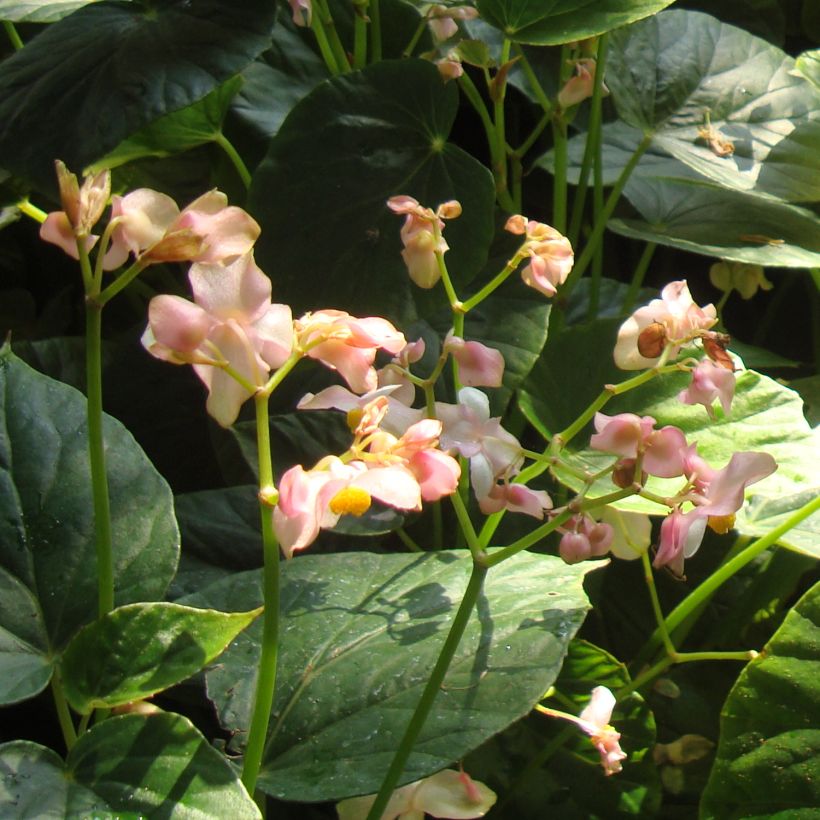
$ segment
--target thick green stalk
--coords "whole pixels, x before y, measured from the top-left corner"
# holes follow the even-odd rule
[[[743,551],[720,567],[681,602],[665,619],[666,630],[672,634],[678,625],[686,619],[689,614],[712,596],[717,589],[762,552],[775,544],[787,532],[820,509],[820,495],[795,512],[782,524],[747,547]],[[653,632],[638,657],[646,657],[657,649],[662,641],[659,628]]]
[[[11,21],[3,21],[4,28],[9,39],[12,45],[15,50],[20,50],[25,46],[15,27]]]
[[[98,593],[98,613],[100,617],[114,609],[114,589],[111,522],[109,492],[107,479],[103,431],[101,356],[101,322],[102,306],[96,302],[86,298],[86,364],[88,441],[94,514]]]
[[[67,750],[70,751],[77,740],[77,734],[69,708],[63,692],[59,669],[55,667],[51,680],[51,688],[59,723]]]
[[[334,53],[329,42],[322,22],[318,14],[311,14],[311,28],[314,33],[319,49],[326,66],[332,75],[336,76],[344,72],[338,64]]]
[[[263,591],[264,595],[264,611],[263,632],[254,703],[241,779],[250,794],[254,792],[264,750],[269,720],[274,697],[277,666],[280,598],[279,579],[279,548],[273,529],[270,495],[274,489],[268,411],[269,394],[259,393],[255,396],[257,444],[259,467],[260,506],[264,559]]]
[[[244,161],[236,149],[227,137],[220,131],[216,136],[214,141],[224,152],[231,162],[247,191],[250,187],[251,181],[251,174]]]
[[[591,261],[596,248],[603,236],[608,221],[621,195],[622,191],[643,154],[651,144],[651,135],[646,135],[639,144],[627,164],[622,171],[607,199],[600,217],[597,221],[580,257],[576,259],[574,267],[563,287],[561,294],[563,298],[567,298]]]
[[[353,68],[358,70],[364,67],[367,61],[367,12],[368,6],[366,2],[359,4],[354,4],[354,41]]]
[[[426,684],[419,701],[401,740],[375,800],[367,816],[367,820],[378,820],[382,815],[392,793],[399,781],[414,746],[432,708],[482,589],[487,572],[487,567],[474,561],[470,578],[462,600],[434,667]]]
[[[567,133],[566,124],[561,117],[553,120],[554,162],[553,207],[552,224],[562,234],[566,233],[567,189]]]
[[[371,63],[375,63],[382,60],[382,43],[381,32],[380,9],[380,0],[370,0],[369,12],[370,22],[370,41]]]
[[[324,30],[328,42],[333,54],[340,73],[346,73],[350,71],[350,65],[347,54],[338,34],[333,17],[327,4],[326,0],[313,0],[313,13],[318,17],[321,26]]]
[[[630,311],[636,300],[657,245],[655,242],[648,242],[645,247],[633,273],[632,279],[621,306],[622,312],[626,313]]]

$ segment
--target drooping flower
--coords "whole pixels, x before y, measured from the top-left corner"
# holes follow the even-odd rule
[[[620,734],[609,724],[616,701],[615,697],[607,687],[599,686],[593,689],[590,701],[580,714],[578,718],[578,725],[589,735],[594,746],[599,751],[604,772],[608,776],[622,771],[621,761],[627,757],[619,745]]]
[[[565,109],[577,104],[592,96],[594,88],[596,70],[597,64],[594,58],[582,58],[574,61],[574,68],[573,73],[559,92],[557,100],[561,108]],[[603,91],[607,94],[607,88],[603,86]]]
[[[479,498],[479,506],[482,512],[487,515],[504,510],[512,512],[526,514],[541,520],[545,511],[552,509],[553,505],[552,500],[546,491],[530,489],[523,484],[504,481],[493,485],[488,495]]]
[[[466,820],[483,817],[496,802],[496,794],[482,783],[474,780],[464,771],[443,770],[431,776],[404,786],[394,791],[380,820],[422,820],[425,814],[438,818],[449,818],[453,820]],[[365,820],[375,800],[376,794],[343,800],[337,804],[338,820]]]
[[[435,42],[442,42],[451,38],[458,32],[458,26],[455,20],[470,20],[478,17],[478,10],[469,6],[447,6],[436,4],[430,7],[426,14],[429,26]]]
[[[226,195],[216,189],[201,196],[180,211],[174,200],[162,193],[146,188],[135,190],[123,197],[115,196],[112,200],[112,217],[116,222],[110,247],[105,258],[105,268],[110,270],[121,266],[131,254],[145,263],[184,261],[210,263],[222,263],[243,255],[251,250],[260,232],[260,227],[246,211],[234,206],[228,206]]]
[[[522,280],[529,286],[550,297],[557,293],[557,287],[566,280],[574,264],[574,254],[569,240],[558,231],[550,226],[527,218],[521,215],[513,215],[507,221],[505,229],[513,234],[526,236],[526,240],[511,262],[519,258],[529,258],[530,262],[521,271]]]
[[[271,282],[256,265],[251,251],[228,265],[193,264],[189,273],[194,302],[170,294],[153,297],[149,305],[149,323],[141,342],[154,357],[176,364],[191,364],[209,391],[207,410],[222,426],[229,426],[235,421],[242,403],[252,395],[250,388],[264,386],[271,370],[280,368],[290,355],[293,341],[292,317],[289,306],[271,303]],[[245,384],[234,378],[226,368],[239,375]]]
[[[685,404],[702,404],[711,418],[715,419],[715,412],[713,406],[715,399],[719,399],[722,408],[725,415],[729,414],[734,393],[736,380],[734,372],[714,363],[710,358],[703,358],[692,371],[692,380],[689,386],[678,394],[678,399]]]
[[[652,475],[665,478],[675,477],[683,474],[683,460],[682,451],[686,446],[685,436],[679,428],[669,425],[658,430],[654,429],[657,420],[650,416],[641,417],[627,412],[610,417],[600,412],[595,414],[594,425],[597,432],[590,438],[590,446],[594,449],[617,454],[629,459],[634,459],[641,453],[643,470]]]
[[[459,378],[463,385],[475,387],[499,387],[502,383],[504,367],[504,360],[502,354],[497,350],[476,341],[467,341],[455,335],[451,331],[444,340],[444,350],[450,353],[455,359],[458,364]]]
[[[411,196],[402,195],[392,197],[387,201],[387,205],[394,213],[407,215],[401,230],[401,238],[404,245],[402,255],[412,281],[421,288],[430,289],[439,281],[441,274],[437,254],[443,255],[449,248],[442,235],[444,224],[442,220],[456,218],[461,214],[461,205],[455,200],[448,201],[439,205],[435,212],[421,204]]]
[[[605,522],[598,522],[586,515],[579,515],[572,518],[559,530],[564,533],[559,544],[559,553],[565,562],[571,564],[595,557],[601,557],[607,554],[613,541],[614,533],[612,526]]]
[[[373,364],[378,349],[383,349],[394,355],[398,354],[406,345],[405,337],[388,321],[379,317],[357,318],[343,311],[327,309],[305,314],[295,322],[297,348],[306,355],[339,372],[354,392],[365,393],[376,389],[378,380]]]
[[[483,392],[474,388],[465,387],[458,392],[459,403],[455,405],[436,402],[436,414],[443,422],[441,445],[444,450],[454,449],[470,461],[470,478],[476,497],[480,500],[490,495],[496,481],[513,477],[519,470],[524,459],[523,450],[517,439],[502,427],[500,417],[490,418],[489,399]]]
[[[608,506],[601,511],[600,517],[602,521],[609,524],[613,531],[613,538],[610,547],[610,551],[614,556],[623,560],[633,560],[638,558],[650,547],[652,526],[650,517],[646,514],[624,511]]]
[[[685,279],[667,284],[661,292],[661,299],[652,300],[649,304],[638,309],[624,322],[619,330],[614,353],[615,364],[620,368],[627,370],[649,368],[657,363],[666,348],[670,347],[669,358],[675,358],[684,344],[700,336],[717,322],[715,307],[710,304],[703,308],[694,303]]]

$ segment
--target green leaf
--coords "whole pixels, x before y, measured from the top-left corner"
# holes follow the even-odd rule
[[[0,20],[10,21],[16,23],[52,23],[97,0],[0,0]]]
[[[670,5],[673,0],[598,0],[593,4],[580,0],[554,0],[550,2],[533,2],[529,0],[478,0],[477,5],[483,20],[499,29],[510,39],[517,42],[539,45],[560,45],[601,34],[656,13]]]
[[[422,690],[464,592],[471,560],[463,550],[417,555],[336,554],[298,557],[282,566],[282,632],[277,693],[259,787],[273,796],[300,801],[327,800],[376,791]],[[591,565],[571,567],[556,558],[523,553],[490,570],[485,589],[430,716],[404,772],[403,781],[415,780],[442,768],[526,713],[556,678],[569,641],[582,622],[587,606],[581,583]],[[209,697],[214,701],[221,723],[230,731],[244,733],[248,726],[259,651],[258,623],[239,637],[206,676]],[[186,604],[223,608],[258,603],[261,594],[259,573],[243,573],[184,600]]]
[[[243,613],[229,613],[191,608],[171,603],[160,602],[134,604],[116,609],[83,629],[71,640],[60,662],[62,683],[67,700],[78,713],[87,714],[95,708],[110,708],[149,697],[193,675],[221,653],[234,638],[262,612],[262,608]]]
[[[242,78],[237,76],[220,85],[195,104],[174,112],[154,121],[122,142],[111,152],[92,164],[88,172],[95,173],[103,169],[112,169],[129,162],[148,157],[166,157],[221,138],[222,124],[232,101],[242,84]]]
[[[218,806],[219,816],[239,820],[255,820],[261,816],[235,772],[222,754],[212,747],[187,718],[169,713],[146,715],[134,714],[108,718],[81,736],[69,754],[66,764],[51,750],[27,741],[17,741],[0,746],[0,815],[27,820],[46,817],[95,817],[117,815],[163,817],[172,820],[195,820],[214,816],[214,808]]]
[[[600,757],[587,735],[568,723],[539,714],[533,714],[491,739],[468,757],[464,767],[473,777],[486,783],[500,794],[509,796],[508,812],[511,817],[540,817],[548,805],[554,817],[650,817],[660,805],[660,784],[650,753],[655,741],[655,723],[652,713],[641,696],[633,691],[615,705],[611,723],[621,734],[621,746],[628,756],[623,762],[623,771],[616,776],[606,777],[600,764]],[[555,687],[561,696],[546,702],[550,707],[578,715],[587,703],[593,688],[601,684],[614,692],[631,683],[625,667],[606,651],[584,640],[573,639]],[[556,740],[560,734],[568,738],[542,765],[531,771],[526,767]]]
[[[412,285],[402,260],[399,233],[403,220],[388,209],[385,202],[392,195],[409,194],[430,208],[455,197],[465,205],[462,216],[447,223],[445,236],[452,250],[445,257],[457,290],[467,284],[482,268],[493,233],[494,186],[486,168],[447,140],[458,106],[458,91],[453,84],[444,85],[434,65],[422,60],[386,61],[323,83],[295,106],[272,141],[268,155],[256,171],[250,193],[251,209],[263,228],[256,250],[257,261],[275,282],[274,298],[294,305],[296,316],[303,309],[334,307],[365,315],[382,315],[406,323],[446,303],[441,284],[428,293]]]
[[[0,576],[0,702],[14,702],[34,695],[48,683],[52,661],[81,626],[97,618],[97,591],[93,517],[87,449],[86,400],[78,391],[31,370],[6,348],[0,352]],[[175,572],[178,555],[178,536],[170,490],[125,428],[107,415],[104,420],[113,534],[115,597],[118,604],[161,598]]]
[[[814,149],[820,141],[820,92],[795,70],[794,60],[771,44],[699,12],[668,11],[611,34],[606,80],[621,119],[641,133],[652,134],[654,145],[724,187],[767,194],[789,201],[814,201],[820,198],[820,154]],[[721,157],[715,155],[698,133],[708,110],[712,126],[735,144],[734,155]]]
[[[618,218],[609,220],[608,227],[616,233],[632,238],[661,244],[700,254],[767,266],[804,268],[820,266],[820,219],[810,211],[793,205],[696,180],[649,178],[642,175],[630,179],[624,193],[643,218]]]
[[[82,169],[116,147],[122,140],[163,116],[191,105],[241,70],[268,46],[276,5],[262,0],[250,0],[239,7],[214,0],[170,0],[148,7],[135,3],[93,3],[45,29],[22,49],[0,65],[0,152],[5,168],[45,189],[55,189],[53,160],[60,157],[72,170]]]
[[[820,48],[804,52],[797,57],[796,64],[796,69],[812,83],[816,88],[820,89]]]
[[[820,764],[820,729],[816,728],[820,702],[820,681],[816,672],[820,666],[820,584],[816,584],[796,605],[759,656],[747,665],[730,693],[721,712],[721,731],[716,761],[702,800],[702,817],[812,817],[820,803],[820,780],[816,777]]]

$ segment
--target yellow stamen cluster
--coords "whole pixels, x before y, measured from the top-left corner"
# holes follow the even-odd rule
[[[371,496],[364,489],[353,486],[349,486],[340,490],[330,501],[329,505],[330,509],[333,513],[338,515],[347,514],[357,516],[361,516],[368,510],[371,505]]]

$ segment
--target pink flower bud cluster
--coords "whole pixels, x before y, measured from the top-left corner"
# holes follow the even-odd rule
[[[566,82],[559,92],[557,99],[559,105],[563,110],[573,106],[592,96],[594,88],[597,63],[594,58],[582,58],[574,61],[572,75]],[[609,91],[604,84],[601,89],[605,95]]]
[[[430,7],[427,12],[428,25],[435,41],[439,43],[454,37],[458,32],[457,20],[470,20],[478,17],[478,10],[469,6],[446,6],[437,4]]]
[[[682,575],[684,559],[695,554],[701,543],[707,525],[723,533],[731,527],[735,514],[743,505],[746,488],[772,474],[778,467],[770,454],[755,452],[734,453],[725,468],[714,469],[698,454],[696,443],[688,444],[683,431],[671,425],[655,430],[655,419],[627,413],[610,417],[598,412],[594,420],[596,432],[590,442],[592,448],[616,454],[629,461],[631,471],[639,462],[642,469],[641,484],[645,474],[666,478],[682,477],[686,480],[679,493],[668,501],[672,511],[661,526],[659,547],[654,560],[654,567],[667,566],[678,575]],[[683,504],[692,508],[683,513]]]
[[[521,271],[522,281],[550,298],[557,293],[557,287],[566,280],[574,264],[574,254],[569,240],[553,227],[527,218],[521,215],[513,215],[507,221],[505,229],[511,233],[525,236],[526,240],[509,264],[513,266],[518,264],[518,260],[529,258],[529,262]]]
[[[610,524],[603,522],[597,522],[585,514],[572,517],[564,526],[558,529],[563,534],[559,544],[559,554],[567,564],[577,563],[591,558],[602,557],[608,553],[613,542],[614,536],[614,529]]]

